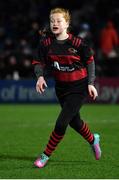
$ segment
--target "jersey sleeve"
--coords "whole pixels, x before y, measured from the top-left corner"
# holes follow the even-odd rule
[[[81,48],[81,58],[84,65],[87,69],[88,75],[88,84],[93,85],[94,85],[95,77],[95,67],[94,54],[94,50],[83,40],[82,39]]]
[[[44,76],[45,68],[46,64],[45,60],[46,62],[46,52],[44,51],[46,51],[44,46],[42,42],[41,43],[40,41],[39,46],[37,50],[36,54],[32,62],[32,64],[34,67],[34,72],[37,78],[41,76]]]
[[[88,84],[90,85],[94,85],[95,77],[96,77],[95,74],[95,64],[93,60],[92,62],[87,65],[88,79]]]
[[[93,60],[94,62],[94,50],[89,46],[85,40],[82,40],[81,43],[81,47],[80,45],[81,52],[80,50],[81,54],[81,58],[84,64],[86,65],[92,62]]]

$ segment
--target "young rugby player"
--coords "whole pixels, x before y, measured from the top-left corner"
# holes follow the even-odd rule
[[[70,15],[68,10],[61,8],[56,8],[51,10],[50,15],[50,28],[53,36],[49,36],[43,39],[40,44],[39,53],[39,59],[33,61],[34,67],[35,72],[38,79],[36,84],[36,88],[37,92],[42,93],[44,92],[47,85],[45,78],[45,72],[50,71],[55,80],[55,88],[58,99],[61,106],[61,111],[58,117],[54,128],[50,136],[49,141],[44,151],[38,159],[34,163],[35,167],[41,168],[45,166],[53,152],[56,148],[59,143],[63,138],[66,131],[68,125],[74,129],[78,133],[89,143],[95,156],[96,160],[99,160],[101,156],[101,151],[99,143],[100,138],[98,134],[93,134],[90,130],[86,123],[84,122],[80,116],[80,111],[81,107],[85,100],[88,95],[92,97],[94,101],[98,95],[97,91],[94,85],[95,74],[94,51],[86,44],[84,40],[80,38],[68,33],[68,29],[70,22]]]

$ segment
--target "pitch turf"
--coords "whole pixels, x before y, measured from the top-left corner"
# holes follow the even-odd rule
[[[54,179],[57,178],[64,179],[62,178],[71,179],[90,178],[117,179],[119,178],[119,106],[113,105],[87,105],[83,106],[81,113],[84,118],[93,132],[99,132],[101,136],[102,157],[100,161],[95,160],[88,144],[81,136],[76,133],[70,128],[67,129],[67,132],[62,142],[61,142],[45,168],[41,169],[34,168],[33,163],[37,156],[43,151],[55,123],[55,120],[61,108],[57,105],[1,105],[0,108],[0,177],[5,179],[10,178],[29,179],[45,179],[50,178]]]

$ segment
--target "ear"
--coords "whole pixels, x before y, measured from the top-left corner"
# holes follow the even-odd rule
[[[68,29],[69,25],[69,22],[66,22],[66,26]]]

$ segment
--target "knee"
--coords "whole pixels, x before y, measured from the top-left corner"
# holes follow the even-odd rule
[[[83,122],[83,120],[74,118],[75,119],[71,119],[73,120],[69,123],[70,127],[78,131],[82,128]]]
[[[55,126],[55,132],[56,132],[61,135],[64,135],[67,128],[68,124],[63,122],[57,122]]]
[[[70,127],[73,128],[74,128],[74,124],[72,120],[69,124]]]

